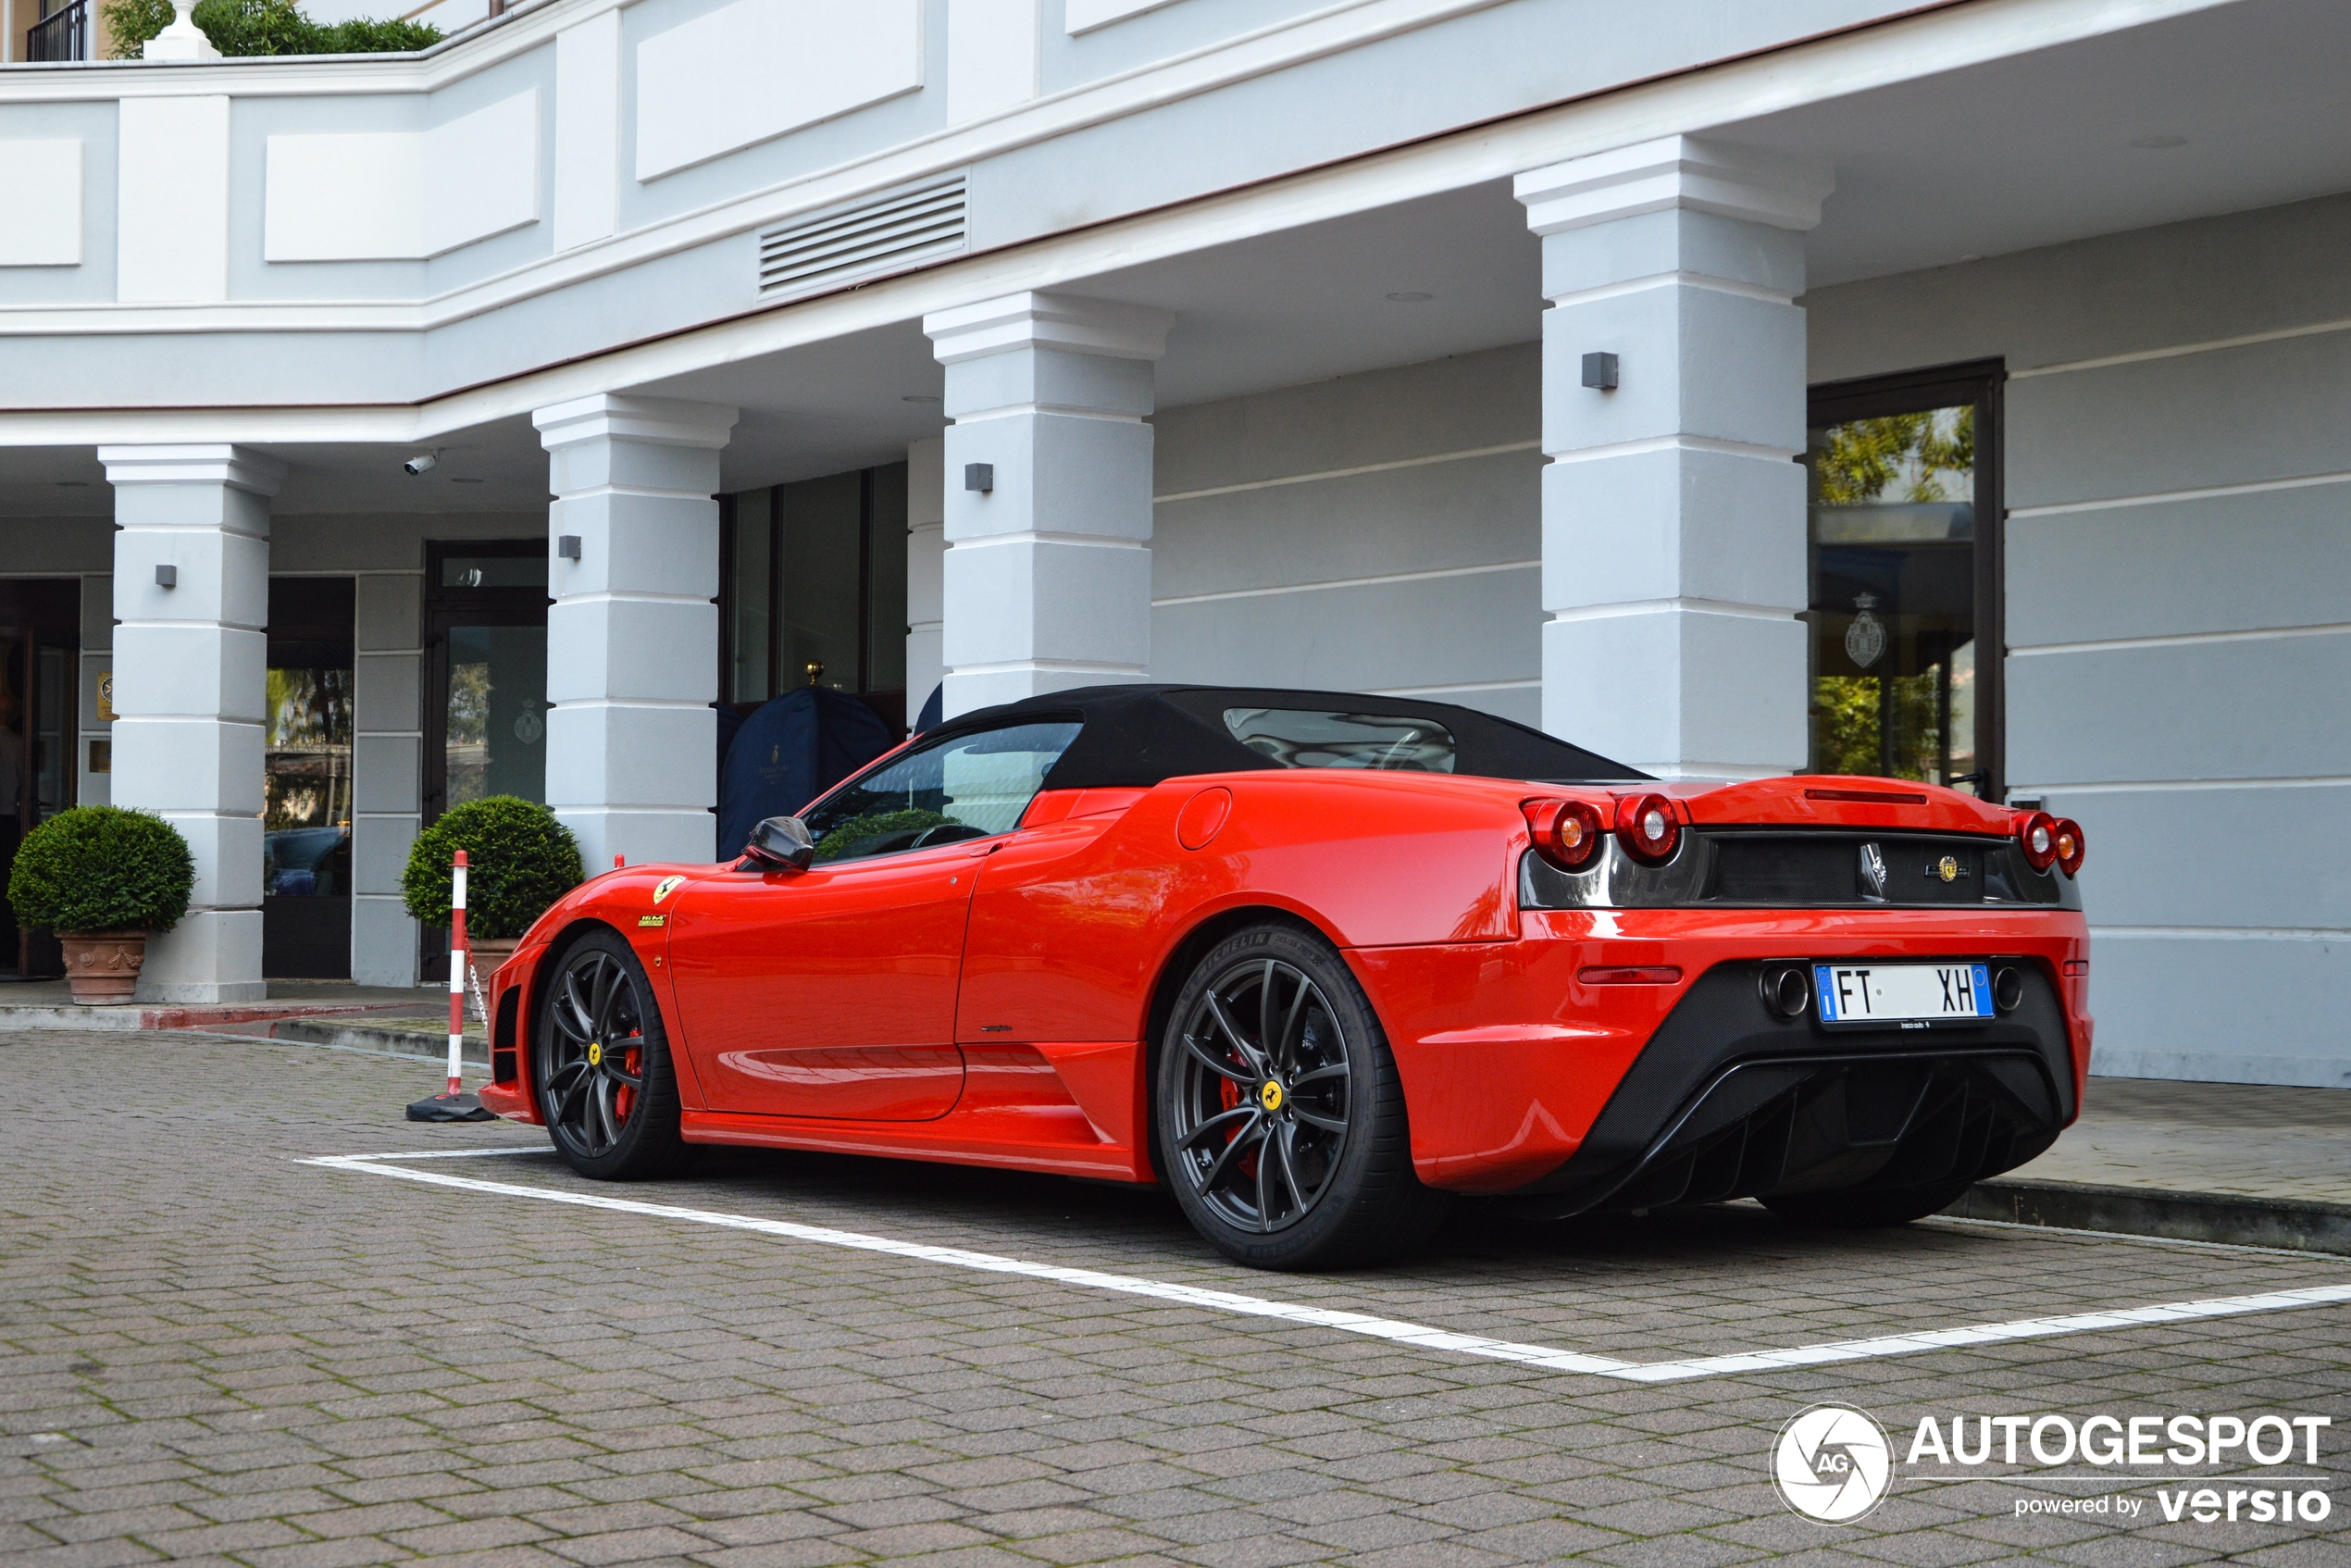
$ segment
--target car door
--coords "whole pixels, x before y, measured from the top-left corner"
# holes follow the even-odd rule
[[[903,1122],[939,1117],[952,1108],[964,1087],[964,1063],[955,1042],[956,994],[971,894],[980,862],[1019,821],[1044,774],[1077,731],[1075,722],[1012,726],[947,737],[910,749],[844,785],[804,814],[817,852],[806,871],[739,869],[686,885],[669,918],[668,956],[686,1047],[711,1112]]]

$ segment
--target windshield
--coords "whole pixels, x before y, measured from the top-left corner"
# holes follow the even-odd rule
[[[1226,728],[1238,742],[1287,767],[1345,768],[1453,773],[1458,751],[1450,730],[1430,719],[1400,716],[1284,708],[1226,708],[1222,715]]]
[[[1026,724],[947,739],[911,752],[833,794],[804,815],[819,863],[870,857],[1009,832],[1017,826],[1047,773],[1080,731],[1079,723],[1070,721]]]

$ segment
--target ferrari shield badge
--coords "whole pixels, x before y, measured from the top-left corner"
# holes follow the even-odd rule
[[[1270,1078],[1260,1087],[1259,1098],[1264,1110],[1269,1113],[1279,1111],[1285,1097],[1283,1088],[1278,1081]]]
[[[1959,860],[1953,855],[1946,854],[1938,861],[1934,868],[1934,874],[1944,882],[1947,884],[1956,881],[1960,870]]]
[[[601,1042],[590,1041],[587,1051],[587,1060],[590,1066],[600,1065],[603,1052]]]
[[[687,880],[683,876],[672,875],[662,879],[655,887],[653,893],[653,903],[659,904]]]
[[[1864,668],[1872,667],[1884,653],[1886,642],[1885,626],[1872,613],[1877,596],[1865,592],[1856,597],[1857,614],[1845,635],[1844,645],[1849,656],[1858,666]]]

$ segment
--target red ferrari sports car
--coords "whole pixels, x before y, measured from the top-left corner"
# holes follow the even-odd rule
[[[1312,691],[1126,685],[1061,692],[967,715],[915,738],[790,817],[769,818],[728,864],[632,866],[591,878],[546,913],[491,981],[493,1110],[546,1126],[560,1154],[584,1176],[622,1180],[671,1171],[701,1143],[765,1145],[1008,1167],[1169,1187],[1205,1239],[1241,1263],[1295,1269],[1372,1260],[1414,1245],[1461,1194],[1508,1201],[1540,1218],[1755,1197],[1789,1218],[1829,1225],[1900,1224],[2040,1153],[2076,1115],[2090,1048],[2079,827],[1935,787],[1882,778],[1800,776],[1721,785],[1660,782],[1524,727],[1449,704]]]

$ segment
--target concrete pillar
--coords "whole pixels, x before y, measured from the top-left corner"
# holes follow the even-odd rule
[[[358,984],[401,987],[418,983],[419,929],[406,913],[401,889],[408,854],[420,829],[423,666],[422,573],[410,571],[369,571],[355,579],[355,789],[351,974]]]
[[[710,862],[715,845],[717,636],[719,454],[738,417],[733,407],[603,393],[539,410],[533,420],[551,456],[550,585],[546,800],[577,836],[591,875],[623,853],[632,865],[653,861]]]
[[[939,686],[945,675],[940,645],[943,616],[945,538],[944,440],[937,437],[910,443],[908,450],[907,616],[907,719],[911,728],[932,691]]]
[[[263,999],[261,898],[269,504],[285,471],[283,464],[230,444],[101,447],[97,452],[116,495],[112,803],[155,812],[178,828],[193,851],[195,877],[189,913],[175,929],[150,943],[139,989],[140,1001],[222,1003]]]
[[[1794,771],[1806,762],[1807,647],[1800,614],[1808,601],[1804,471],[1806,386],[1803,241],[1833,183],[1826,171],[1751,151],[1671,137],[1520,174],[1514,188],[1542,242],[1544,315],[1543,724],[1552,733],[1662,777],[1758,777]]]
[[[929,315],[923,323],[945,374],[945,511],[941,646],[947,716],[1045,691],[1146,678],[1150,656],[1152,431],[1143,417],[1152,410],[1152,363],[1163,352],[1173,317],[1150,308],[1034,293],[1023,293]]]

